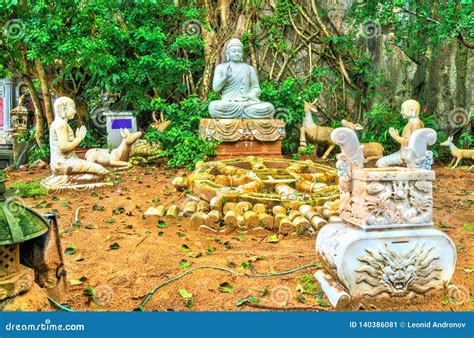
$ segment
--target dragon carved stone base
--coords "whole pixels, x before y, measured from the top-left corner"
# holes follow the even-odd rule
[[[432,183],[435,173],[431,170],[432,154],[426,148],[436,140],[436,133],[430,129],[419,129],[412,134],[405,154],[407,167],[363,169],[363,151],[355,133],[346,127],[333,130],[332,138],[335,143],[341,146],[342,153],[337,156],[337,167],[339,176],[340,206],[340,214],[341,222],[329,223],[319,231],[316,242],[316,250],[327,272],[318,271],[315,275],[333,306],[340,306],[343,299],[346,304],[348,298],[377,298],[398,297],[409,298],[445,289],[448,285],[454,272],[456,257],[456,251],[453,241],[444,233],[434,228],[432,220]]]

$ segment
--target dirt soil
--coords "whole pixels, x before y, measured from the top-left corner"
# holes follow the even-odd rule
[[[267,239],[272,233],[256,236],[218,235],[202,234],[188,229],[189,218],[160,225],[156,217],[145,217],[144,212],[150,207],[159,204],[181,204],[183,193],[175,191],[170,181],[178,172],[162,168],[149,167],[133,169],[114,175],[115,186],[89,191],[56,193],[34,198],[24,198],[24,203],[34,208],[40,213],[57,212],[63,249],[72,254],[64,256],[69,287],[66,304],[76,311],[129,311],[137,307],[148,293],[158,284],[191,268],[204,265],[223,267],[251,274],[289,270],[318,261],[315,249],[316,234],[310,236],[281,238],[277,243],[269,243]],[[305,274],[312,274],[318,269],[314,267],[288,275],[266,278],[236,277],[222,271],[208,269],[196,271],[159,289],[147,304],[145,311],[258,311],[263,309],[245,305],[237,306],[236,302],[251,295],[260,302],[258,306],[278,310],[306,309],[332,311],[323,295],[318,295],[319,285],[315,282],[303,283],[299,278]],[[474,173],[437,168],[434,194],[434,219],[436,227],[450,236],[457,247],[458,258],[452,283],[470,291],[463,304],[450,301],[446,294],[424,297],[408,302],[395,299],[376,303],[370,302],[352,304],[351,310],[410,311],[465,311],[474,309],[473,253],[474,199]],[[41,179],[49,175],[49,169],[10,171],[7,186],[19,180],[24,182]],[[97,291],[94,298],[82,292],[90,285]],[[311,283],[315,283],[313,293],[303,294],[301,289],[311,289]]]

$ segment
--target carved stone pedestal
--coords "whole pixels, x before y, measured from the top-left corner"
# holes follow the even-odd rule
[[[368,297],[384,298],[395,297],[411,298],[419,294],[425,294],[447,288],[454,271],[456,259],[455,245],[447,235],[433,227],[432,216],[432,183],[435,175],[430,166],[432,162],[432,154],[426,147],[436,141],[436,133],[430,129],[421,129],[413,132],[404,158],[407,168],[363,169],[363,147],[352,130],[345,128],[338,128],[331,135],[333,141],[341,146],[342,153],[338,155],[336,165],[339,175],[340,205],[340,216],[342,222],[329,223],[320,230],[316,242],[316,250],[326,271],[318,271],[315,276],[329,300],[336,307],[346,305],[350,299]]]
[[[417,295],[446,288],[454,272],[456,257],[455,246],[449,237],[440,231],[431,227],[411,229],[404,229],[376,230],[368,231],[342,222],[328,224],[321,229],[317,237],[316,248],[323,265],[332,277],[341,284],[351,298],[372,297],[406,297],[411,298]],[[320,274],[314,275],[321,284],[325,283],[330,286],[322,289],[329,295],[336,293],[330,287],[335,284],[328,278]],[[340,305],[337,296],[333,299],[329,298],[335,307]]]
[[[213,140],[221,142],[217,149],[217,159],[225,159],[250,156],[265,157],[282,157],[281,150],[281,143],[285,135],[285,124],[283,120],[271,119],[202,119],[200,122],[200,133],[201,139]]]
[[[281,147],[281,140],[271,142],[253,141],[240,140],[235,142],[224,142],[217,146],[217,155],[216,159],[219,160],[235,158],[244,157],[249,155],[257,157],[276,158],[282,158]]]

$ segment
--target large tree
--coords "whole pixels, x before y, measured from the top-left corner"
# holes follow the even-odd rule
[[[98,101],[101,93],[106,92],[122,94],[122,100],[131,103],[134,109],[150,110],[152,98],[179,100],[196,91],[195,80],[203,70],[203,44],[199,34],[191,34],[183,29],[183,23],[198,22],[203,13],[195,6],[176,6],[175,2],[169,0],[151,1],[90,1],[82,0],[46,1],[23,1],[18,3],[13,1],[0,9],[0,23],[6,27],[8,34],[2,35],[0,46],[0,61],[3,71],[0,76],[14,75],[23,78],[35,100],[37,127],[37,142],[42,143],[45,120],[51,124],[52,112],[50,93],[69,96],[75,100],[78,108],[78,117],[81,123],[87,123],[90,105]],[[39,90],[43,93],[45,112],[37,99]],[[39,80],[39,86],[35,85],[34,79]]]

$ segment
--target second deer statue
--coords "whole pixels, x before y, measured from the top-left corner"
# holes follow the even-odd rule
[[[330,137],[331,133],[334,130],[331,127],[319,126],[314,123],[312,116],[312,111],[314,108],[312,103],[305,102],[304,107],[304,112],[305,114],[302,126],[300,129],[300,148],[306,147],[308,142],[315,146],[314,156],[317,157],[317,149],[318,145],[329,145],[322,158],[325,161],[335,147],[335,145],[332,141]]]
[[[458,148],[453,144],[452,139],[453,141],[453,136],[449,136],[447,140],[441,143],[441,146],[445,146],[449,147],[450,150],[453,157],[453,158],[449,166],[452,166],[452,168],[456,168],[462,159],[469,159],[474,160],[474,149],[462,149]]]
[[[107,149],[91,149],[86,152],[85,159],[88,161],[94,162],[102,165],[106,167],[124,168],[128,168],[130,166],[128,162],[130,155],[131,148],[134,142],[142,136],[142,132],[138,132],[132,133],[126,129],[120,129],[120,132],[123,138],[122,143],[116,148],[111,150]]]
[[[384,150],[383,145],[377,142],[370,142],[368,143],[364,143],[364,151],[363,149],[364,155],[364,164],[365,164],[372,160],[377,160],[382,157],[383,157],[384,154]],[[363,129],[363,126],[359,124],[350,122],[344,119],[341,122],[344,127],[354,130],[354,131]]]

